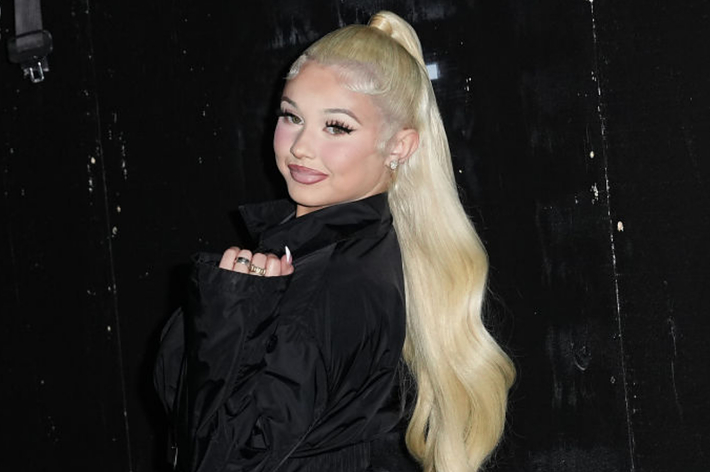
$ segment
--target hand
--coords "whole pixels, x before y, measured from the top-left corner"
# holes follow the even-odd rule
[[[272,254],[255,253],[253,256],[251,251],[237,247],[231,247],[224,252],[219,265],[220,268],[237,272],[258,276],[264,276],[268,277],[290,275],[294,270],[291,258],[290,251],[287,250],[285,255],[280,258]],[[259,269],[263,269],[262,273]]]

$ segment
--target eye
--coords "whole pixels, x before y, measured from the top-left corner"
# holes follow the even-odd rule
[[[354,130],[342,122],[338,121],[329,121],[325,123],[327,132],[334,135],[349,134]]]
[[[281,118],[287,122],[288,123],[298,125],[302,124],[302,119],[294,114],[288,111],[284,110],[280,110],[278,113],[279,118]]]

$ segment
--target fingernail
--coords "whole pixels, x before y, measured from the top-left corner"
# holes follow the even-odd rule
[[[287,247],[289,246],[285,246],[285,251],[287,259],[288,264],[292,263],[292,255],[290,249]]]

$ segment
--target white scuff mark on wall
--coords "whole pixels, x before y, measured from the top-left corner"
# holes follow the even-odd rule
[[[94,156],[93,155],[89,155],[89,157],[86,169],[87,169],[88,179],[88,190],[90,194],[92,194],[94,190],[94,186],[93,171],[92,166],[96,164],[96,160]]]
[[[116,211],[117,213],[121,213],[121,206],[119,205],[116,206]]]
[[[468,92],[470,91],[470,86],[472,81],[472,77],[467,77],[465,80],[465,91]]]
[[[594,151],[590,151],[589,153],[589,157],[590,159],[594,159],[595,155]]]
[[[622,221],[618,221],[617,224],[617,231],[619,232],[623,232],[624,230],[624,225]]]
[[[127,164],[125,159],[121,159],[121,160],[120,164],[124,180],[127,180],[128,175]]]
[[[109,324],[107,327],[107,332],[109,332],[109,334],[112,330],[111,326]]]
[[[120,146],[120,154],[124,159],[126,156],[126,146],[124,138],[122,133],[119,133],[118,140],[119,138]]]
[[[596,204],[598,202],[599,198],[599,191],[596,183],[595,183],[591,186],[590,191],[591,191],[593,195],[592,200],[591,199],[592,204]]]
[[[609,245],[611,256],[614,292],[616,304],[615,311],[621,363],[620,367],[624,401],[626,414],[626,424],[630,462],[629,472],[636,472],[635,455],[635,441],[633,419],[634,410],[633,403],[630,399],[631,389],[630,380],[627,375],[626,355],[624,341],[624,329],[623,320],[624,316],[621,305],[621,298],[619,284],[619,276],[616,245],[611,212],[611,199],[608,156],[602,152],[602,163],[604,176],[606,216],[608,226]],[[597,111],[599,119],[599,130],[603,145],[601,150],[607,149],[607,140],[606,119],[602,110],[602,105],[604,101],[604,96],[602,92],[601,82],[598,78],[601,63],[604,59],[601,54],[597,32],[596,17],[593,0],[589,0],[591,30],[593,49],[593,59],[594,81],[596,85],[597,99]]]
[[[116,236],[118,232],[118,229],[115,225],[112,229],[112,236]]]

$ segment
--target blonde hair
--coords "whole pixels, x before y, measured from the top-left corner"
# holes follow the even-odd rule
[[[295,77],[307,60],[338,68],[348,89],[371,95],[391,126],[385,131],[384,144],[397,129],[412,128],[419,133],[419,147],[399,169],[389,189],[389,202],[402,254],[407,306],[407,332],[403,355],[417,382],[417,398],[405,438],[410,451],[421,463],[426,472],[468,472],[478,470],[490,455],[502,435],[505,420],[508,391],[515,377],[513,364],[484,327],[481,315],[488,268],[487,255],[459,200],[452,167],[448,142],[425,65],[418,37],[412,27],[397,15],[384,11],[373,15],[368,26],[351,25],[332,32],[309,47],[291,68],[288,78]]]

